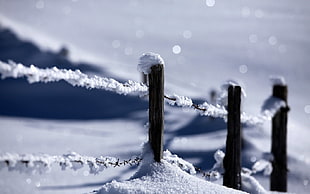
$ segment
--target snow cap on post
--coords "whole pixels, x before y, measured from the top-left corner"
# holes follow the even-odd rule
[[[155,53],[149,52],[145,53],[142,53],[144,54],[140,57],[138,66],[137,68],[139,72],[142,72],[147,75],[151,72],[151,67],[156,65],[160,64],[164,65],[164,61],[160,55]]]
[[[271,75],[269,78],[272,84],[272,85],[276,85],[285,86],[286,84],[285,78],[281,76]]]

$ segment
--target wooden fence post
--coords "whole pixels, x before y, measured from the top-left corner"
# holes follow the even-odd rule
[[[149,141],[152,149],[154,153],[154,160],[159,163],[163,156],[163,143],[164,121],[164,66],[161,64],[159,64],[151,67],[151,72],[148,76],[149,80]]]
[[[148,82],[148,75],[147,75],[143,73],[141,73],[142,83],[148,86],[149,85]]]
[[[241,129],[240,120],[240,115],[241,93],[241,86],[229,86],[228,91],[228,114],[227,129],[226,152],[223,163],[225,171],[223,179],[223,185],[232,188],[240,190],[241,188],[241,138],[240,127]]]
[[[276,191],[287,192],[287,118],[287,114],[289,110],[287,103],[287,85],[273,85],[273,96],[281,99],[286,102],[286,107],[282,107],[272,118],[272,139],[271,152],[273,155],[273,159],[272,163],[273,169],[270,178],[270,191]]]

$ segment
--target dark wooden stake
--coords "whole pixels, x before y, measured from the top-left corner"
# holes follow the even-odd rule
[[[287,125],[288,113],[289,109],[287,105],[287,86],[279,85],[274,85],[273,90],[273,96],[281,99],[285,101],[286,107],[282,108],[276,113],[272,119],[272,139],[271,152],[273,155],[273,160],[272,162],[273,170],[270,177],[270,191],[276,191],[287,192]]]
[[[223,185],[232,188],[240,190],[241,188],[241,135],[240,131],[241,127],[240,122],[240,114],[241,92],[241,86],[230,86],[228,89],[228,114],[227,129],[226,152],[223,163],[225,171],[223,179]]]
[[[149,85],[148,82],[148,75],[147,75],[143,73],[141,74],[142,82],[142,83],[148,86]]]
[[[152,149],[154,153],[154,158],[156,162],[160,162],[163,156],[163,142],[164,120],[164,68],[162,64],[157,65],[151,68],[151,72],[148,77],[149,77],[149,141],[151,145]]]

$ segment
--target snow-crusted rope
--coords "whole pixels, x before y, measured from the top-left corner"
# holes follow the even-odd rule
[[[128,165],[132,166],[133,165],[138,165],[142,159],[136,156],[131,158],[127,160],[120,161],[120,159],[113,157],[102,157],[94,158],[96,157],[83,156],[74,152],[71,153],[62,155],[63,156],[53,156],[45,154],[36,155],[32,154],[20,154],[22,155],[17,154],[7,153],[0,156],[0,169],[6,167],[11,171],[14,170],[21,172],[42,173],[50,171],[52,164],[58,164],[62,170],[69,169],[77,170],[88,165],[90,174],[97,174],[102,171],[110,167],[118,167]]]
[[[83,73],[79,70],[71,71],[73,70],[59,69],[57,67],[42,69],[38,68],[33,65],[27,67],[21,64],[10,61],[7,63],[0,61],[0,70],[1,78],[3,79],[11,77],[16,78],[26,77],[29,83],[44,82],[44,83],[60,81],[63,80],[74,86],[84,87],[90,89],[102,89],[124,95],[133,95],[144,96],[148,94],[148,87],[142,83],[135,82],[130,80],[125,83],[121,83],[111,78],[108,78],[96,76],[91,77]],[[180,107],[185,107],[192,108],[198,111],[201,116],[210,116],[216,118],[222,118],[226,119],[227,115],[227,109],[223,106],[217,105],[213,105],[206,102],[199,105],[193,103],[191,98],[174,94],[175,95],[166,95],[164,96],[170,105],[176,105]],[[272,115],[268,114],[269,115],[264,114],[257,116],[252,116],[242,112],[241,118],[241,122],[252,125],[261,124],[265,121],[270,119]],[[276,109],[268,112],[270,112],[274,114]],[[283,102],[279,104],[283,107]],[[276,107],[279,108],[280,106]]]
[[[144,96],[148,94],[148,87],[142,83],[135,82],[130,80],[125,83],[121,83],[111,78],[108,78],[96,76],[90,77],[79,70],[71,71],[73,70],[59,69],[57,67],[42,69],[38,68],[33,65],[27,67],[21,64],[10,61],[7,63],[0,61],[0,68],[1,78],[3,79],[11,77],[14,78],[19,78],[26,77],[29,83],[43,82],[45,83],[58,81],[63,80],[74,86],[84,87],[90,89],[102,89],[115,92],[119,94],[128,95],[128,94],[135,95]],[[165,98],[168,99],[171,105],[176,105],[182,107],[192,107],[195,109],[200,111],[201,115],[207,116],[220,117],[224,118],[228,112],[222,107],[216,106],[206,103],[199,105],[194,104],[190,98],[182,96],[174,95],[169,98],[166,94]]]
[[[148,93],[148,87],[141,83],[135,82],[130,80],[125,83],[121,83],[111,78],[108,78],[96,76],[91,77],[83,73],[79,70],[71,71],[73,70],[59,69],[57,67],[42,69],[38,68],[32,64],[29,68],[19,63],[17,64],[11,60],[7,63],[0,61],[0,71],[2,79],[9,78],[7,77],[17,78],[26,77],[29,83],[43,82],[45,83],[50,82],[54,82],[58,81],[63,80],[74,86],[84,87],[90,89],[102,89],[115,92],[119,94],[127,95],[127,94],[143,96]]]
[[[167,99],[169,104],[171,105],[175,105],[186,108],[186,107],[190,108],[194,108],[195,110],[199,111],[202,116],[210,116],[215,117],[226,118],[227,114],[227,111],[224,106],[217,105],[213,105],[206,102],[200,105],[196,104],[194,104],[190,98],[183,96],[179,96],[175,94],[170,96],[167,95],[163,96]]]
[[[22,173],[43,173],[51,171],[52,165],[57,164],[64,170],[68,169],[77,170],[85,166],[89,166],[89,174],[97,174],[101,172],[110,167],[130,166],[139,165],[144,158],[147,162],[150,157],[144,156],[146,155],[134,156],[127,160],[121,160],[117,158],[113,157],[102,157],[94,158],[96,157],[83,156],[74,152],[70,153],[59,156],[53,156],[45,154],[23,154],[7,153],[0,155],[0,170],[3,168],[7,168],[11,171],[18,171]],[[181,169],[191,174],[196,174],[195,168],[192,164],[182,159],[167,150],[164,153],[163,159],[169,163],[173,165],[177,166]]]
[[[218,104],[217,105],[213,105],[206,102],[205,102],[201,104],[196,104],[191,101],[193,100],[189,98],[184,96],[172,95],[171,96],[165,95],[164,98],[167,99],[169,104],[172,105],[176,105],[180,107],[188,108],[192,108],[196,110],[200,113],[201,116],[210,116],[216,118],[222,118],[226,120],[227,119],[227,115],[228,113],[225,107]],[[260,125],[264,123],[265,121],[269,121],[280,108],[285,107],[285,105],[283,101],[279,99],[273,99],[273,97],[270,97],[265,101],[262,109],[262,113],[257,116],[251,115],[247,113],[243,112],[241,114],[241,123],[243,123],[251,126]],[[266,102],[270,104],[266,106]],[[267,102],[270,101],[272,102]]]

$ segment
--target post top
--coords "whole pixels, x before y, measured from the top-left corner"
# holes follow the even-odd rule
[[[152,52],[146,52],[148,53],[143,53],[139,60],[139,63],[137,68],[139,72],[143,72],[145,74],[149,74],[151,71],[151,67],[157,65],[161,64],[164,65],[164,61],[160,55]]]
[[[274,85],[285,86],[286,84],[285,78],[281,76],[277,76],[273,75],[274,76],[270,76],[269,78],[273,86]]]

